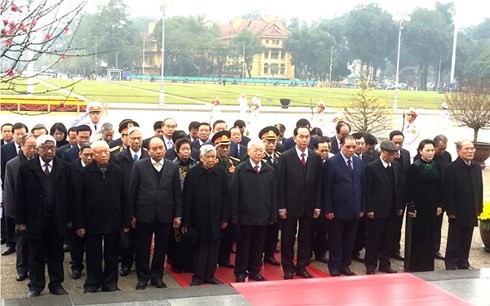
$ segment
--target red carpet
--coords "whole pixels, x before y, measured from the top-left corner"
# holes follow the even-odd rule
[[[446,306],[453,305],[471,305],[464,301],[408,273],[399,273],[399,274],[327,278],[305,279],[289,281],[276,281],[264,282],[236,283],[230,284],[250,302],[254,305],[371,305],[442,305]]]
[[[283,280],[283,274],[282,267],[273,266],[266,263],[262,268],[260,273],[268,280]],[[234,269],[219,267],[215,273],[215,277],[221,281],[226,284],[234,283],[235,281]],[[192,273],[176,273],[172,272],[170,267],[166,263],[165,268],[170,275],[183,287],[188,287],[191,281]],[[314,278],[319,278],[330,277],[327,273],[311,265],[306,268]],[[235,256],[233,253],[231,257],[231,262],[235,262]],[[299,279],[301,277],[295,277],[295,279]],[[250,283],[256,282],[251,280]]]

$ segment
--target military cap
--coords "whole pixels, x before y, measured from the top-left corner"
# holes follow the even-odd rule
[[[411,116],[417,117],[418,114],[417,114],[416,110],[412,107],[410,107],[408,111],[408,114],[413,115]]]
[[[89,112],[102,112],[103,110],[103,106],[101,102],[95,101],[91,101],[87,106],[86,111]]]
[[[212,138],[212,141],[215,147],[217,147],[221,145],[229,145],[231,140],[230,141],[231,133],[228,131],[222,131],[215,133]]]
[[[277,140],[280,134],[279,131],[276,127],[272,126],[267,126],[260,131],[258,135],[260,139]]]
[[[383,140],[380,145],[380,149],[384,151],[395,152],[399,151],[398,150],[398,149],[392,141],[388,140]]]
[[[139,124],[135,121],[131,119],[129,119],[121,121],[120,125],[118,130],[120,134],[127,133],[129,129],[129,128],[134,127],[139,127]]]

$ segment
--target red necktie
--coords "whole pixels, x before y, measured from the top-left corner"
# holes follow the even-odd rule
[[[394,155],[396,159],[399,159],[400,157],[400,153],[399,152],[395,152],[395,155]]]
[[[301,155],[301,162],[304,167],[306,164],[305,154],[303,152]]]
[[[255,171],[258,175],[259,171],[259,167],[257,164],[254,168]]]
[[[45,165],[44,172],[47,176],[48,175],[50,174],[49,168],[49,164],[45,163],[44,167]]]

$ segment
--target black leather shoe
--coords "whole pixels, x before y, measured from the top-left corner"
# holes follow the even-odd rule
[[[148,282],[138,281],[137,285],[136,286],[136,290],[142,290],[146,289],[147,283]]]
[[[157,280],[153,280],[151,281],[151,285],[157,288],[167,288],[167,286],[162,280],[158,279]]]
[[[367,269],[366,271],[366,275],[374,275],[375,274],[375,270],[373,269]]]
[[[16,281],[20,282],[25,280],[26,278],[27,280],[28,273],[26,272],[24,273],[17,273],[16,277]]]
[[[6,243],[6,239],[5,238],[1,238],[0,243],[1,245],[2,243],[2,245]]]
[[[118,287],[114,287],[112,288],[102,288],[101,291],[104,292],[114,292],[121,291]]]
[[[72,273],[71,275],[72,279],[79,279],[81,276],[81,271],[76,269],[74,269],[73,271],[72,269]]]
[[[391,257],[398,260],[403,261],[404,261],[404,257],[399,253],[401,252],[397,252],[395,253],[391,256]]]
[[[37,297],[40,295],[41,291],[29,291],[28,294],[28,298]]]
[[[249,280],[251,279],[257,281],[266,281],[266,278],[262,276],[262,275],[258,273],[258,274],[253,275],[249,275]]]
[[[97,289],[87,288],[85,288],[83,292],[84,293],[96,293],[97,291]]]
[[[68,293],[64,288],[60,286],[60,287],[55,288],[51,289],[49,289],[49,292],[54,295],[68,295]]]
[[[6,256],[16,252],[15,247],[8,246],[2,251],[1,255],[3,256]]]
[[[286,272],[284,275],[284,279],[287,280],[293,279],[294,275],[294,273],[292,272]]]
[[[265,263],[275,266],[280,266],[280,262],[276,261],[277,260],[273,257],[268,257],[264,259],[264,263]]]
[[[340,271],[336,269],[332,269],[330,272],[330,276],[332,277],[336,277],[340,276]]]
[[[64,244],[63,247],[63,251],[66,253],[70,251],[70,246],[68,244]]]
[[[434,258],[435,256],[435,259],[441,260],[445,260],[445,257],[443,256],[442,255],[440,252],[436,252]]]
[[[363,258],[359,255],[354,255],[353,257],[352,255],[352,260],[354,260],[360,262],[360,263],[364,263],[364,258]]]
[[[121,268],[120,273],[121,276],[123,277],[127,276],[130,272],[130,269],[126,267],[122,267],[124,268]]]
[[[191,286],[199,286],[204,282],[200,279],[195,277],[193,277],[191,282],[190,285]]]
[[[313,278],[311,274],[307,273],[309,272],[305,270],[303,271],[298,271],[297,270],[296,275],[301,277],[304,278]]]
[[[390,274],[395,273],[396,273],[398,272],[394,270],[390,267],[387,267],[381,268],[381,266],[378,270],[378,271]]]
[[[211,278],[204,281],[205,283],[215,285],[221,285],[224,283],[220,281],[214,277],[211,277]]]
[[[221,267],[229,268],[231,269],[235,268],[235,265],[228,261],[229,262],[225,262],[219,263],[220,268]]]
[[[345,267],[345,268],[340,269],[340,274],[348,276],[354,276],[357,274],[353,272],[352,272],[349,267]]]
[[[458,266],[457,268],[461,270],[472,270],[474,269],[470,266],[465,265],[463,266]]]
[[[321,262],[327,264],[328,262],[328,258],[325,256],[323,256],[319,258],[315,258],[316,261]]]
[[[246,275],[238,275],[236,278],[236,282],[245,282],[246,278]]]

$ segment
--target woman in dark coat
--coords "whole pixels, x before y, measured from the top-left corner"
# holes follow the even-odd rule
[[[183,198],[184,198],[183,213],[183,232],[186,233],[188,226],[197,231],[198,237],[198,247],[195,257],[191,286],[197,286],[202,284],[203,282],[213,284],[222,284],[214,276],[218,259],[218,247],[221,236],[221,229],[226,228],[230,213],[230,196],[226,173],[220,167],[215,167],[216,161],[216,149],[211,145],[203,145],[200,149],[200,157],[201,163],[188,171],[185,180]]]
[[[431,139],[426,139],[421,141],[418,147],[418,152],[420,155],[420,159],[415,161],[409,168],[407,179],[407,206],[408,211],[407,216],[405,252],[406,256],[405,261],[405,271],[415,272],[424,271],[434,271],[434,246],[436,217],[442,213],[442,203],[441,184],[442,180],[440,168],[433,160],[435,144]]]

